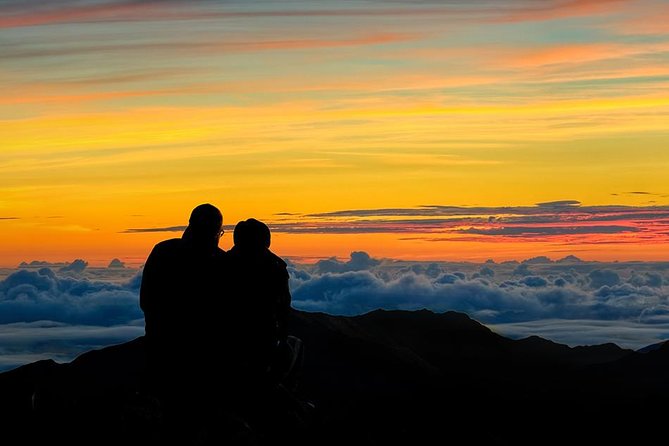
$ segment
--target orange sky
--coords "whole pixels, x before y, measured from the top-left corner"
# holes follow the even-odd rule
[[[669,30],[662,18],[668,6],[660,0],[546,1],[517,0],[503,3],[484,0],[440,3],[334,2],[187,2],[63,1],[57,6],[32,0],[1,5],[0,130],[0,267],[33,260],[66,261],[82,258],[95,265],[106,265],[113,257],[139,266],[155,242],[180,233],[158,229],[185,225],[191,208],[206,201],[221,207],[227,225],[252,216],[268,222],[274,231],[274,249],[281,255],[298,258],[347,257],[351,251],[364,250],[376,257],[447,260],[521,259],[543,254],[555,259],[571,254],[590,260],[665,260],[669,229],[669,150]],[[230,247],[228,234],[220,245]]]

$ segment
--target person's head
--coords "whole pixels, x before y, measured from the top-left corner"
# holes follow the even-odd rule
[[[238,222],[234,230],[233,237],[234,245],[244,249],[262,249],[269,248],[271,243],[271,235],[269,227],[265,223],[253,218],[249,218],[249,219]]]
[[[208,203],[196,206],[191,212],[188,225],[183,236],[197,243],[209,244],[214,242],[217,246],[222,230],[223,216],[218,208]]]

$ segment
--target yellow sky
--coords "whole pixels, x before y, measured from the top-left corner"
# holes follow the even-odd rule
[[[361,209],[415,208],[425,205],[474,207],[527,206],[559,200],[577,200],[584,206],[626,205],[643,208],[669,205],[669,133],[669,30],[656,20],[658,2],[584,2],[576,9],[560,3],[541,11],[520,0],[506,8],[481,0],[455,6],[388,9],[369,1],[364,8],[343,9],[334,1],[321,11],[295,1],[286,13],[274,3],[232,3],[225,7],[206,2],[175,2],[168,14],[158,3],[139,10],[119,1],[88,8],[66,1],[57,13],[36,1],[13,9],[0,24],[3,37],[0,106],[0,189],[1,267],[32,260],[66,261],[81,258],[103,265],[115,257],[139,264],[154,242],[179,232],[126,232],[134,228],[152,229],[184,225],[193,206],[208,201],[222,208],[227,225],[251,216],[279,225],[289,212],[295,225],[309,221],[309,214]],[[402,232],[275,232],[276,249],[285,256],[308,257],[346,256],[351,250],[366,250],[373,256],[419,259],[502,259],[575,253],[591,259],[665,259],[664,213],[637,229],[602,227],[592,234],[619,232],[626,236],[576,246],[550,228],[548,239],[488,238],[484,231],[476,240],[441,240],[454,229],[433,229],[431,241]]]

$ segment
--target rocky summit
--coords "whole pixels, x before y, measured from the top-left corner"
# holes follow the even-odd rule
[[[154,445],[175,441],[182,444],[260,445],[283,443],[299,445],[354,445],[509,444],[598,444],[609,441],[649,441],[663,434],[663,409],[669,400],[669,344],[659,343],[634,352],[611,344],[571,347],[534,336],[516,341],[499,335],[462,313],[421,311],[374,311],[360,316],[348,317],[294,310],[290,318],[291,334],[303,340],[304,358],[295,386],[245,411],[226,399],[224,392],[203,395],[195,401],[184,401],[177,419],[166,418],[164,402],[143,390],[144,338],[84,353],[67,364],[45,359],[0,374],[0,414],[4,436],[26,444]],[[219,360],[228,360],[222,340]],[[198,380],[197,363],[193,365],[191,380]],[[255,418],[255,409],[266,415]],[[187,381],[175,386],[190,386]]]

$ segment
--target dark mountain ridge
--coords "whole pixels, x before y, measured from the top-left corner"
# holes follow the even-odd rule
[[[308,444],[333,445],[428,444],[446,442],[495,442],[499,444],[561,444],[567,442],[639,440],[654,438],[661,433],[662,406],[669,401],[669,343],[657,344],[643,352],[624,349],[614,344],[571,347],[534,336],[515,341],[499,335],[464,314],[453,312],[379,310],[353,317],[293,311],[290,322],[291,332],[305,342],[305,358],[297,395],[316,404],[316,411],[308,432]],[[160,425],[160,411],[138,392],[143,366],[143,336],[126,343],[84,353],[71,362],[60,364],[50,360],[40,361],[0,374],[0,415],[7,435],[18,435],[30,444],[61,440],[73,444],[151,444]]]

